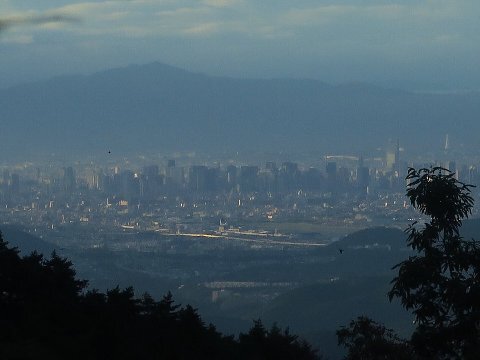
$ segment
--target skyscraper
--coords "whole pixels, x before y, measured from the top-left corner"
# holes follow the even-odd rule
[[[68,168],[64,168],[63,181],[63,186],[66,193],[70,193],[74,191],[76,186],[76,178],[74,169],[71,167],[66,167]]]

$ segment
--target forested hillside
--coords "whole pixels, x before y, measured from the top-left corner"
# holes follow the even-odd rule
[[[104,293],[94,290],[86,290],[87,281],[76,279],[72,263],[54,253],[48,258],[35,252],[27,256],[20,257],[17,248],[11,248],[0,236],[0,359],[7,359],[279,359],[317,359],[317,355],[308,344],[276,326],[266,329],[258,319],[250,330],[236,339],[232,336],[226,336],[217,331],[214,325],[205,324],[196,310],[189,305],[183,306],[174,303],[170,293],[158,302],[146,293],[141,298],[135,298],[133,288],[121,289],[117,287]]]

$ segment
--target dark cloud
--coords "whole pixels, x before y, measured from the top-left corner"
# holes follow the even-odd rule
[[[0,32],[5,30],[10,27],[22,25],[39,25],[49,23],[65,23],[78,22],[79,20],[78,18],[64,15],[54,14],[45,14],[41,15],[17,16],[12,17],[0,18]]]

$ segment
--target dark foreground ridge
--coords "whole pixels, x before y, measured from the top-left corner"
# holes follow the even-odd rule
[[[53,252],[49,259],[35,252],[27,256],[20,257],[18,249],[9,247],[0,234],[0,359],[298,359],[319,359],[309,344],[274,325],[271,329],[265,329],[260,320],[255,321],[248,333],[242,334],[236,339],[232,336],[226,336],[217,331],[214,325],[206,325],[193,307],[176,305],[170,293],[157,302],[147,293],[140,298],[135,297],[133,288],[121,289],[117,287],[104,293],[94,290],[87,290],[87,281],[76,279],[72,263]]]

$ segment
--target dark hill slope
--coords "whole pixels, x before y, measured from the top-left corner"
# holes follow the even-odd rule
[[[282,325],[287,324],[296,332],[300,333],[311,342],[323,350],[325,355],[332,359],[340,358],[341,350],[336,346],[335,331],[346,324],[351,320],[361,315],[366,315],[378,321],[385,323],[387,327],[394,328],[406,337],[412,329],[412,316],[397,303],[389,303],[386,293],[390,290],[390,277],[359,277],[357,278],[342,279],[328,283],[318,283],[296,289],[281,295],[270,304],[262,316],[266,322],[275,321]]]
[[[406,234],[402,231],[395,228],[378,227],[363,230],[353,233],[329,245],[327,248],[318,250],[333,257],[334,261],[322,265],[322,271],[327,272],[331,277],[360,276],[376,276],[380,275],[393,276],[392,267],[397,264],[408,256],[408,249],[406,245]]]
[[[9,246],[15,247],[19,250],[22,255],[29,255],[31,252],[36,251],[43,254],[49,254],[56,249],[54,245],[43,240],[38,237],[34,236],[23,230],[20,226],[16,225],[0,225],[0,231],[2,234],[4,239],[8,239]]]
[[[396,228],[380,227],[375,227],[362,230],[356,232],[348,235],[331,245],[333,246],[345,248],[358,248],[362,247],[367,248],[389,248],[392,250],[399,250],[406,247],[406,234],[401,230]]]
[[[408,257],[409,253],[406,248],[406,236],[404,232],[395,228],[378,227],[355,232],[324,248],[317,250],[318,254],[330,254],[331,261],[311,265],[305,276],[311,283],[280,295],[267,306],[262,316],[266,321],[276,321],[280,324],[288,324],[295,331],[300,333],[320,348],[332,359],[342,358],[342,352],[336,345],[335,331],[359,315],[366,315],[395,329],[405,336],[412,330],[411,315],[397,303],[389,303],[387,293],[391,287],[390,282],[394,276],[393,266]]]

